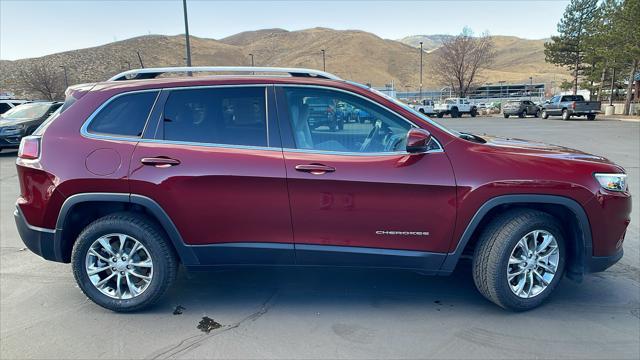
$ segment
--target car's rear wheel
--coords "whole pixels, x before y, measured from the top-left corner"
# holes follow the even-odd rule
[[[569,110],[564,109],[562,112],[562,119],[564,120],[568,120],[570,119],[570,115],[568,111]]]
[[[91,223],[82,231],[73,247],[72,264],[75,279],[82,291],[95,303],[105,308],[119,312],[127,312],[140,310],[154,303],[160,298],[175,279],[177,270],[177,262],[176,257],[163,232],[150,220],[143,216],[131,213],[118,213],[103,217]]]
[[[475,250],[473,262],[473,276],[476,286],[482,295],[503,308],[518,311],[533,309],[546,300],[557,286],[563,274],[565,258],[565,247],[562,229],[554,217],[546,213],[534,210],[522,209],[504,213],[491,222],[482,232]]]
[[[459,117],[459,113],[458,108],[454,108],[456,107],[452,108],[450,113],[452,118],[457,118]]]
[[[506,114],[503,114],[504,118],[509,118],[510,115]]]
[[[522,112],[518,114],[518,117],[521,118],[525,118],[527,114],[526,111],[527,110],[523,110]]]
[[[594,114],[588,114],[587,117],[588,120],[592,121],[596,119],[596,115]]]
[[[443,112],[439,112],[438,115],[439,119],[440,118],[444,116],[444,113]]]
[[[470,116],[472,117],[476,117],[477,113],[477,109],[476,108],[472,108],[470,112]]]
[[[534,117],[537,118],[539,118],[541,115],[540,110],[536,110],[535,114],[534,112]]]

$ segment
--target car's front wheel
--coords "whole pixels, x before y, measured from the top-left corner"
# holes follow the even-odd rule
[[[564,109],[562,112],[562,119],[565,120],[570,120],[570,112],[569,114],[568,110]]]
[[[548,119],[549,116],[546,110],[542,110],[541,117],[544,119]]]
[[[503,308],[518,311],[533,309],[546,300],[558,284],[563,274],[565,258],[565,245],[561,227],[556,219],[550,214],[534,210],[522,209],[507,212],[497,217],[482,231],[475,250],[473,262],[473,276],[476,286],[482,295]]]
[[[73,247],[72,264],[75,279],[82,291],[95,303],[110,310],[121,312],[127,312],[140,310],[154,303],[160,298],[175,279],[177,270],[177,259],[164,233],[149,218],[133,213],[117,213],[95,220],[82,231]]]

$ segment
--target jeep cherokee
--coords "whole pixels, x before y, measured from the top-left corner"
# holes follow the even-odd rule
[[[17,162],[21,191],[14,216],[19,232],[28,249],[48,260],[71,264],[79,288],[96,304],[115,311],[137,311],[156,301],[174,281],[179,264],[188,269],[238,265],[285,265],[402,268],[435,275],[449,275],[463,256],[472,259],[472,276],[480,293],[503,308],[519,311],[534,308],[550,296],[564,274],[579,281],[585,273],[605,270],[623,256],[622,245],[630,219],[631,203],[624,169],[601,157],[558,146],[458,132],[447,129],[404,104],[381,93],[324,72],[303,69],[199,67],[128,70],[105,82],[72,86],[61,109],[21,142]],[[345,123],[343,129],[315,129],[309,125],[309,99],[318,104],[343,103],[371,114],[372,123]],[[190,72],[258,73],[253,75],[156,77],[163,74]]]

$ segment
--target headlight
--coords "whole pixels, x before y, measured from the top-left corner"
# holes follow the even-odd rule
[[[611,191],[615,191],[622,192],[627,190],[626,174],[614,173],[595,173],[594,176],[601,186],[605,189]]]

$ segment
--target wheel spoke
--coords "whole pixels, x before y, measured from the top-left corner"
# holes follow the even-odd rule
[[[119,234],[118,236],[119,240],[119,253],[122,254],[124,253],[124,249],[127,238],[127,236],[123,234]]]
[[[550,265],[539,261],[537,264],[537,266],[542,268],[546,271],[545,272],[552,274],[555,274],[555,269],[549,266]]]
[[[130,275],[128,272],[125,276],[126,285],[127,285],[129,292],[132,296],[137,296],[137,290],[134,284],[132,284],[132,282],[129,277]]]
[[[141,267],[150,268],[153,266],[151,260],[146,260],[146,261],[134,263],[132,263],[130,264],[134,267]]]
[[[116,275],[115,271],[114,273],[112,273],[108,276],[97,283],[94,285],[99,288],[103,286],[105,284],[112,278]]]
[[[512,256],[512,257],[509,258],[509,265],[512,265],[521,264],[525,262],[525,260],[521,258],[516,258]]]
[[[550,283],[546,281],[543,276],[539,274],[535,269],[533,272],[536,277],[538,277],[544,286],[548,286],[549,284]]]
[[[130,257],[133,257],[135,253],[139,250],[140,246],[140,243],[137,241],[136,241],[129,254]]]
[[[514,291],[516,294],[520,294],[524,287],[526,282],[526,275],[520,277],[517,285]]]
[[[90,276],[94,275],[109,269],[111,267],[109,266],[104,266],[106,267],[98,268],[92,268],[88,269],[88,270],[87,274]]]
[[[546,234],[548,235],[543,235],[543,240],[541,244],[536,248],[536,253],[539,253],[537,254],[544,252],[545,250],[554,239],[554,237],[550,235]]]
[[[517,272],[511,273],[508,274],[508,280],[512,280],[515,277],[522,274],[524,271],[524,269],[519,269]]]
[[[143,275],[136,272],[132,270],[128,272],[133,276],[146,280],[151,280],[151,277],[149,276]]]
[[[116,281],[116,297],[121,298],[122,298],[122,296],[121,281],[123,276],[122,275],[118,273]]]
[[[104,249],[111,255],[109,256],[116,256],[116,254],[113,250],[112,247],[107,239],[103,237],[104,238],[100,238],[98,241],[103,248]]]
[[[529,250],[526,237],[524,237],[518,242],[518,246],[520,246],[523,250],[525,254],[528,254]]]
[[[90,254],[95,256],[97,257],[104,262],[109,262],[109,259],[108,259],[100,254],[95,250],[92,247],[89,251]]]
[[[528,289],[526,292],[526,296],[529,297],[530,297],[532,288],[533,286],[534,279],[533,278],[533,274],[534,273],[530,272],[526,275],[528,284]]]

